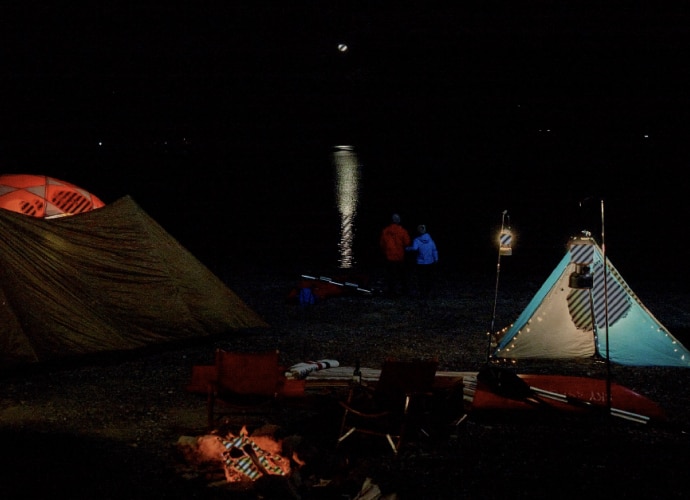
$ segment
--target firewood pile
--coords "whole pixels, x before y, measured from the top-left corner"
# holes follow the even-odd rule
[[[265,425],[250,432],[243,426],[239,432],[218,431],[198,436],[180,436],[175,446],[180,460],[177,470],[181,476],[219,494],[245,495],[249,498],[274,498],[289,499],[326,498],[330,495],[347,494],[350,498],[367,499],[392,499],[396,496],[381,496],[379,486],[360,469],[352,470],[349,463],[342,463],[326,450],[316,450],[314,443],[305,443],[303,437],[295,435],[280,437],[280,427],[275,425]]]
[[[285,439],[276,438],[274,425],[256,429],[252,434],[244,426],[238,433],[211,433],[198,436],[181,436],[176,444],[181,459],[180,472],[190,479],[202,477],[211,485],[227,483],[246,486],[262,477],[274,475],[289,478],[293,469],[304,464],[297,454],[284,444]]]

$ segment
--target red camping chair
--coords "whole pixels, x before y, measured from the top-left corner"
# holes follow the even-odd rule
[[[265,412],[274,409],[277,402],[283,391],[286,379],[284,373],[285,369],[279,364],[279,350],[260,352],[234,352],[217,349],[215,353],[215,364],[216,370],[215,379],[208,384],[207,403],[208,425],[211,430],[216,424],[220,416],[235,413],[248,413]]]

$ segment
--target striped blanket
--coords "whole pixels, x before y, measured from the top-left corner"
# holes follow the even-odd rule
[[[304,379],[311,373],[320,370],[338,367],[339,365],[338,360],[327,359],[322,360],[302,362],[303,363],[298,363],[289,367],[285,374],[287,378],[296,379]]]

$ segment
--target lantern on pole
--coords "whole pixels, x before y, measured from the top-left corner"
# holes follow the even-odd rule
[[[511,229],[508,227],[502,227],[499,237],[499,256],[512,256],[512,241],[513,237]]]
[[[495,335],[495,325],[497,301],[499,282],[501,259],[502,256],[508,256],[512,255],[512,247],[513,235],[509,223],[509,217],[507,214],[507,210],[502,211],[502,222],[498,240],[499,244],[498,257],[496,269],[496,281],[492,317],[490,329],[488,336],[487,357],[487,363],[490,359],[491,355],[492,341]]]

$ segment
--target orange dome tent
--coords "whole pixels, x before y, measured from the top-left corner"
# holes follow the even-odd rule
[[[0,175],[0,208],[39,218],[49,218],[77,214],[103,207],[105,203],[92,194],[70,183],[46,176],[40,175],[17,174]]]

